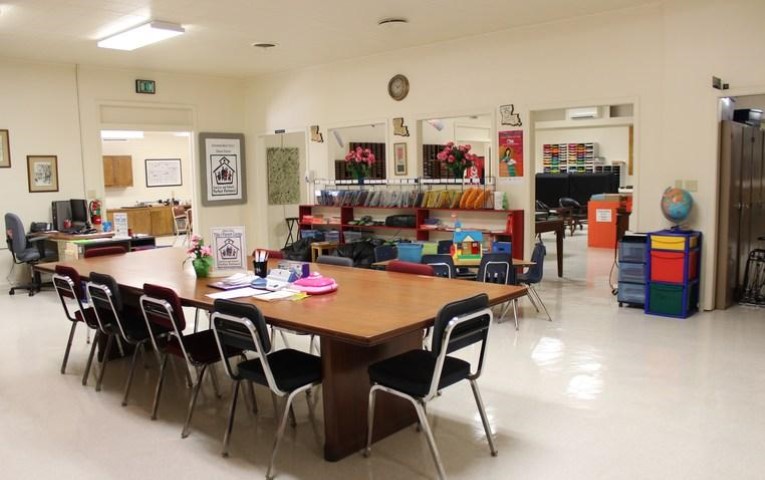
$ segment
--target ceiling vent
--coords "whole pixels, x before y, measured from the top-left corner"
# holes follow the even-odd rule
[[[601,117],[600,107],[585,107],[583,108],[578,108],[566,109],[566,115],[567,119],[572,120],[597,119]]]

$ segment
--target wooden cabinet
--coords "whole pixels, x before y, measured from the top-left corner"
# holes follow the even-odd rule
[[[133,181],[132,156],[103,156],[104,183],[105,187],[133,187]]]
[[[116,209],[110,209],[107,214],[107,219],[112,222],[114,213],[126,213],[128,216],[128,225],[134,234],[147,234],[155,237],[160,236],[174,235],[172,207],[166,206],[159,206],[157,207],[143,207]]]

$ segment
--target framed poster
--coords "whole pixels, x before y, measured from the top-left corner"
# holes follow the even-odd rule
[[[57,156],[53,155],[27,155],[28,179],[29,193],[48,192],[58,192],[59,188],[57,161]]]
[[[115,236],[120,237],[129,237],[129,229],[128,214],[123,212],[118,212],[113,214],[113,220],[114,224]]]
[[[145,159],[146,187],[159,187],[182,186],[182,182],[181,159]]]
[[[524,149],[523,130],[514,130],[510,131],[502,131],[498,133],[499,177],[523,177],[524,173],[524,159],[523,161]]]
[[[395,175],[399,176],[403,176],[407,175],[407,144],[402,142],[403,143],[394,143],[394,171]]]
[[[214,270],[219,271],[247,271],[247,253],[245,235],[245,227],[241,226],[235,227],[220,227],[212,229],[212,241],[211,246],[213,251],[214,265]]]
[[[11,166],[10,146],[9,141],[9,131],[6,129],[0,129],[0,168],[10,168]]]
[[[202,203],[205,206],[219,206],[241,204],[246,203],[247,199],[246,191],[245,148],[244,134],[208,133],[199,133],[199,141]]]

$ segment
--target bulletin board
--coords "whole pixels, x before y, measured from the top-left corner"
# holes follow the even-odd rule
[[[163,187],[182,186],[182,166],[181,159],[145,159],[146,187]]]

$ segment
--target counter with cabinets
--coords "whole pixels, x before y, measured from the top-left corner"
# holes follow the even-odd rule
[[[146,207],[126,207],[108,210],[107,218],[111,223],[113,220],[114,213],[126,213],[128,216],[128,225],[134,234],[146,234],[154,237],[172,235],[174,234],[174,219],[172,206],[148,206]]]

